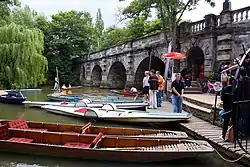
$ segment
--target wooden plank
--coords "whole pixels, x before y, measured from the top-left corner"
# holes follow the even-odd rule
[[[207,130],[199,129],[198,131],[202,133],[222,133],[222,130]]]
[[[196,136],[197,138],[204,139],[208,141],[212,144],[217,146],[217,149],[223,151],[223,150],[228,153],[225,153],[229,155],[233,158],[238,157],[240,157],[243,153],[244,155],[244,151],[240,148],[238,144],[235,147],[235,143],[231,142],[226,142],[220,139],[219,137],[221,136],[222,132],[222,128],[218,127],[200,119],[196,118],[193,116],[190,121],[191,122],[184,123],[180,123],[181,127],[182,127],[194,137]],[[245,158],[249,160],[249,163],[247,164],[250,164],[250,155],[245,155]],[[250,152],[250,140],[248,140],[247,146],[248,147]],[[244,140],[242,144],[244,148],[246,143]],[[244,162],[246,161],[242,161],[240,162]]]

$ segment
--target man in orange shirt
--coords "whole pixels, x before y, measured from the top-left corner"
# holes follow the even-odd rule
[[[158,78],[158,85],[157,100],[157,107],[161,107],[162,103],[163,92],[165,80],[164,79],[160,74],[160,71],[158,71],[157,70],[156,75]]]

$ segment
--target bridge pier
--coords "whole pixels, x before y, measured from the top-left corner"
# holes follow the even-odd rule
[[[131,88],[131,87],[135,86],[134,83],[134,75],[132,74],[127,74],[126,79],[127,77],[126,82],[126,86],[127,88]]]
[[[100,89],[101,88],[105,89],[110,87],[108,87],[107,75],[102,75],[102,80],[100,85]]]

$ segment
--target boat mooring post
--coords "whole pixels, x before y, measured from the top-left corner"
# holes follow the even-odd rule
[[[215,124],[216,114],[217,107],[216,109],[217,104],[217,100],[219,92],[221,91],[223,86],[221,82],[215,82],[213,86],[213,88],[215,91],[215,101],[214,106],[213,121],[213,126]]]

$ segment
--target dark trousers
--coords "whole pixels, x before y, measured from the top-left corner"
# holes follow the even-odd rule
[[[228,129],[230,118],[230,114],[229,113],[224,115],[223,127],[222,131],[223,129],[222,134],[224,140],[225,138],[225,136]]]
[[[191,80],[189,79],[185,79],[185,85],[188,87],[192,86],[191,85]]]

